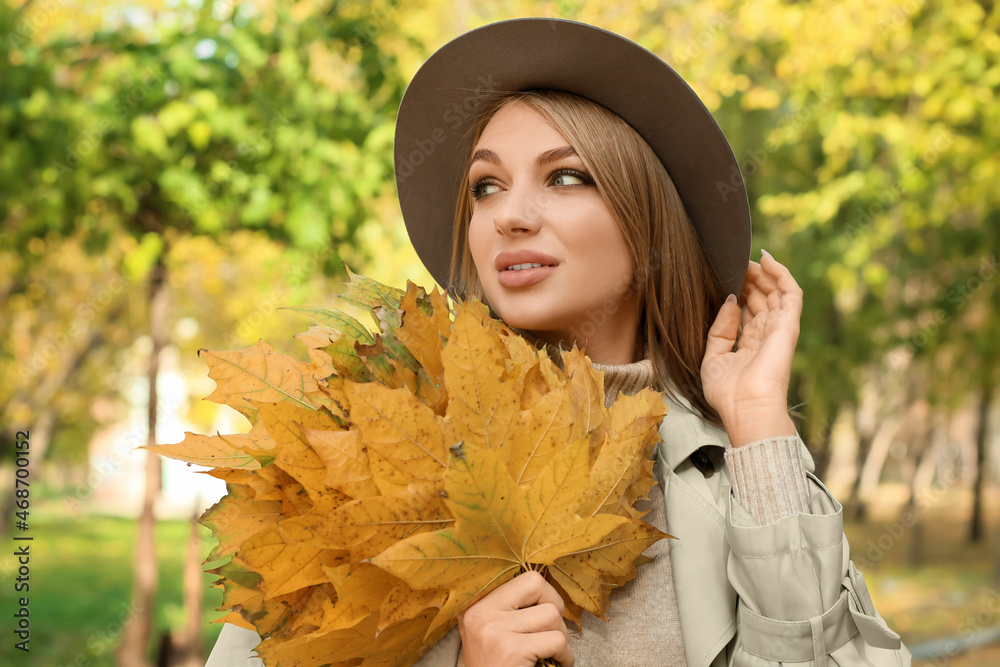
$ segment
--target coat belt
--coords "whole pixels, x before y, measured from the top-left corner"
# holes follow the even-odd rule
[[[739,607],[741,631],[740,636],[742,648],[748,653],[777,662],[803,662],[814,660],[817,666],[825,664],[827,654],[846,643],[859,632],[849,612],[849,592],[845,588],[834,606],[821,616],[801,621],[783,621],[767,618],[754,612],[740,599]]]

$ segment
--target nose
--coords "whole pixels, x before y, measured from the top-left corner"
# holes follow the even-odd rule
[[[541,224],[545,193],[536,191],[526,187],[519,187],[515,185],[505,193],[494,215],[494,227],[498,233],[506,236],[535,233]]]

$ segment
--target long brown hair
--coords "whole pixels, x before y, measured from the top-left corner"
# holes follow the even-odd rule
[[[621,229],[629,249],[633,267],[632,288],[638,291],[641,312],[639,326],[646,355],[651,359],[658,389],[685,396],[711,423],[722,424],[718,415],[705,399],[699,376],[708,330],[724,300],[696,232],[667,171],[652,149],[623,119],[598,104],[564,91],[539,90],[513,93],[497,93],[482,100],[471,146],[475,146],[491,117],[505,105],[519,100],[541,114],[576,150]],[[457,198],[449,290],[456,294],[485,299],[468,244],[467,231],[474,203],[468,187],[462,187]],[[467,175],[471,164],[471,150],[465,169]]]

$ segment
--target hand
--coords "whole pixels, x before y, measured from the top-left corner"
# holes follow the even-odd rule
[[[740,301],[744,303],[742,310],[732,295],[722,307],[709,332],[701,372],[702,384],[706,399],[719,414],[734,447],[770,437],[795,435],[796,430],[787,413],[787,395],[793,355],[798,336],[803,297],[801,290],[787,268],[765,252],[760,263],[750,262]],[[742,319],[742,327],[737,348],[737,333]]]
[[[465,663],[468,667],[534,667],[539,659],[554,657],[564,667],[573,667],[574,655],[568,643],[568,630],[563,619],[564,603],[557,591],[539,573],[528,571],[500,586],[459,615],[458,624],[462,640]]]

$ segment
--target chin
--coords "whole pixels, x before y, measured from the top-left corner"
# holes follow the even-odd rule
[[[509,303],[505,303],[501,300],[499,304],[489,301],[496,314],[509,326],[532,333],[542,338],[548,339],[547,334],[552,334],[563,329],[559,324],[565,321],[564,317],[560,316],[552,305],[538,304],[533,304],[527,307],[519,304],[515,306]]]

